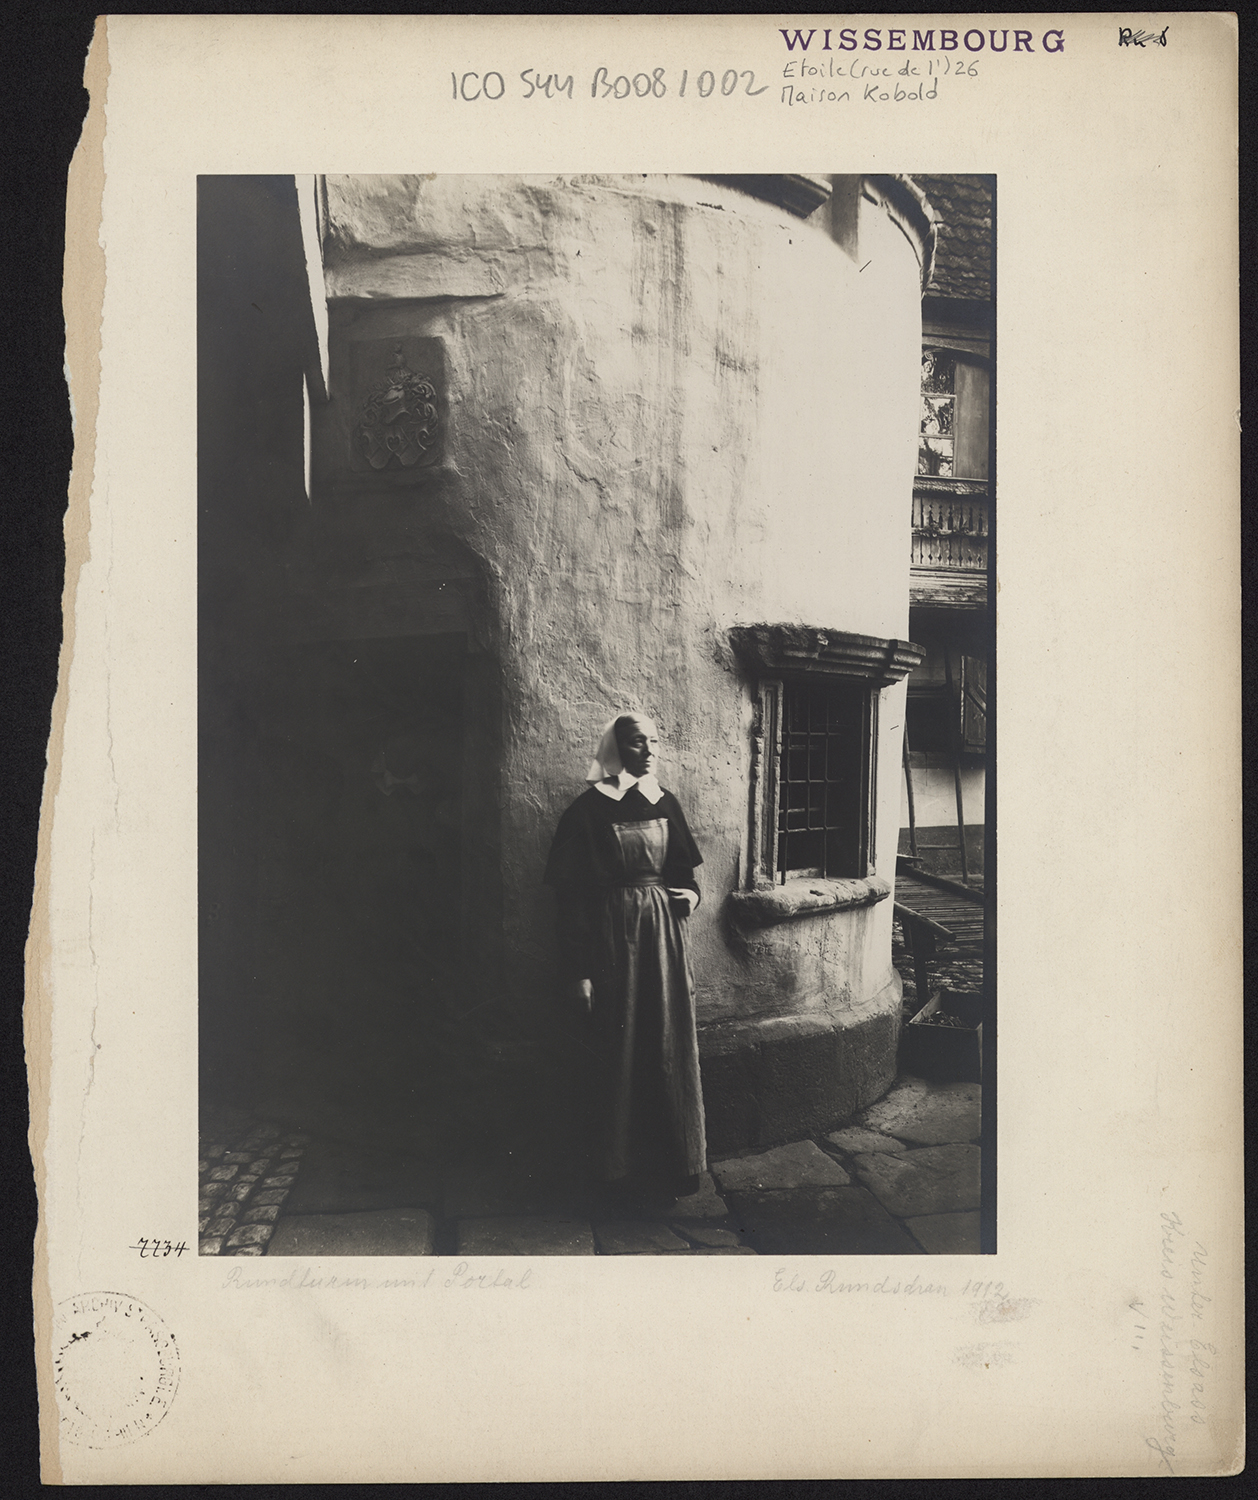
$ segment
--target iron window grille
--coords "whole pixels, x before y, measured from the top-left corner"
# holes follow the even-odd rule
[[[867,876],[872,834],[871,764],[876,696],[860,684],[786,684],[780,685],[777,742],[778,767],[774,875],[779,882],[801,878],[851,878]]]

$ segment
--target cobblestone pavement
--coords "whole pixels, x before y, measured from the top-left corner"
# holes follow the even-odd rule
[[[199,1186],[198,1211],[199,1250],[204,1255],[263,1256],[310,1139],[302,1134],[287,1133],[275,1123],[251,1121],[247,1115],[231,1111],[216,1111],[203,1121],[198,1164]]]
[[[697,1193],[669,1203],[625,1202],[524,1185],[504,1174],[438,1170],[410,1156],[333,1142],[231,1111],[207,1116],[201,1147],[200,1253],[214,1255],[342,1256],[347,1255],[608,1255],[973,1254],[979,1249],[980,1086],[901,1077],[887,1095],[842,1128],[814,1138],[711,1162]]]

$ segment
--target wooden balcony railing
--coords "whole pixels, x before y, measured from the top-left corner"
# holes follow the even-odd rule
[[[915,482],[912,505],[912,567],[985,572],[987,565],[988,522],[989,506],[987,484],[981,481],[933,479],[925,482],[920,478]]]
[[[990,489],[986,481],[917,476],[913,489],[910,596],[913,603],[946,603],[972,606],[985,602],[989,543]]]

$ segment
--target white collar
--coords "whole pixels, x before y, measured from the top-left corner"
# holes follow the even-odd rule
[[[663,795],[663,790],[653,773],[649,773],[640,779],[623,770],[619,774],[594,783],[596,790],[615,801],[621,800],[629,789],[636,786],[651,805],[658,804]]]

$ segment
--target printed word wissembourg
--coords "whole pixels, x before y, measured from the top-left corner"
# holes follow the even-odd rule
[[[975,53],[986,50],[993,52],[1034,53],[1036,49],[1034,34],[1028,30],[1012,30],[1005,28],[985,30],[974,28],[962,32],[952,29],[866,28],[860,41],[856,28],[812,28],[805,33],[802,28],[778,28],[789,51],[873,51],[953,52],[962,48]],[[1050,28],[1040,36],[1039,48],[1044,52],[1053,54],[1065,51],[1064,30]]]

